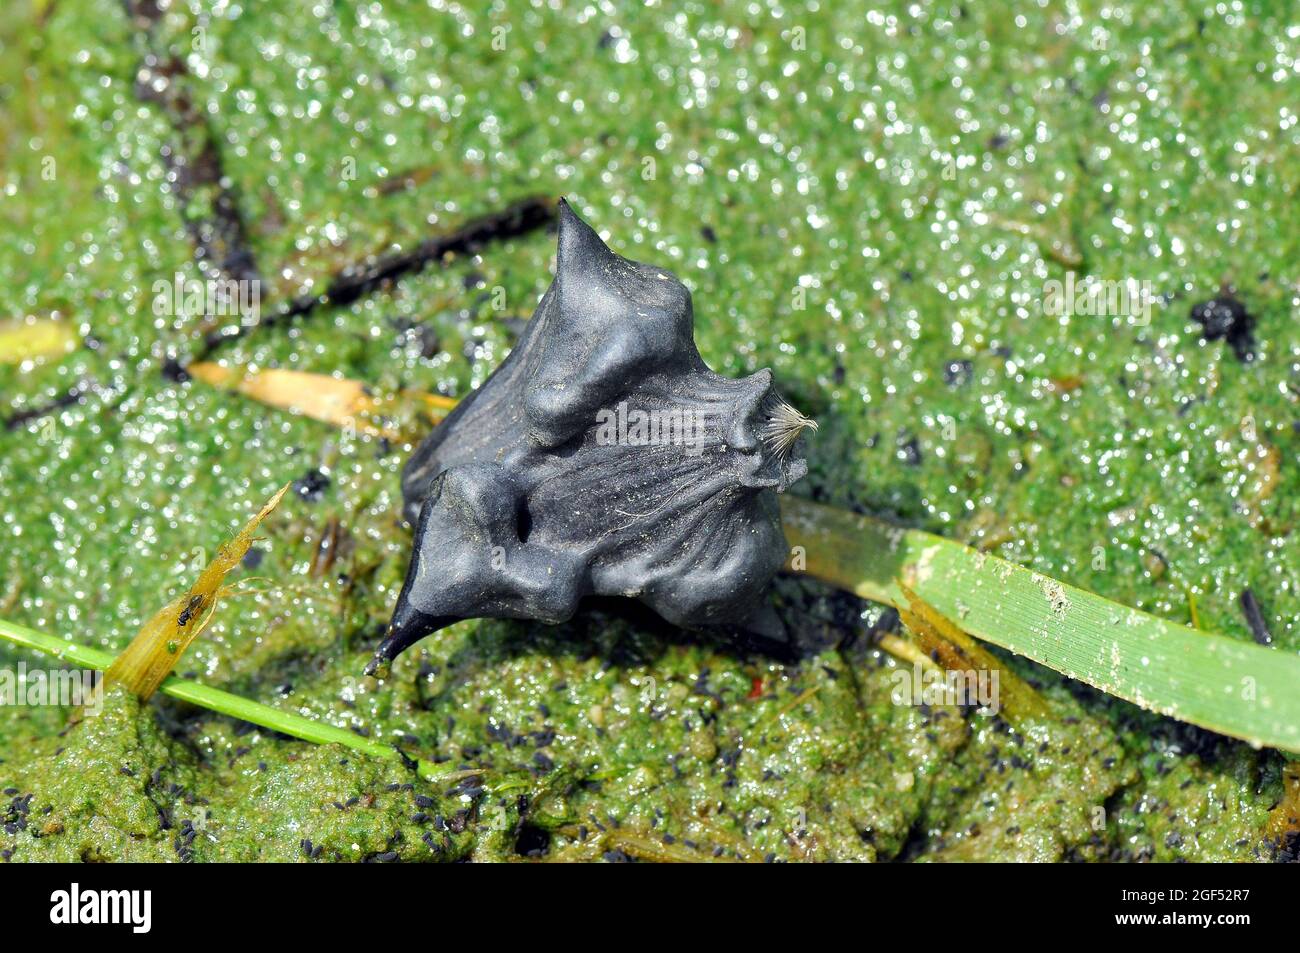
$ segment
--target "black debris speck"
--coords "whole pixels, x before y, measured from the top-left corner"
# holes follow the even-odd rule
[[[1247,587],[1242,592],[1240,598],[1240,604],[1248,625],[1255,641],[1259,644],[1267,646],[1272,644],[1273,640],[1264,618],[1263,612],[1254,593]]]
[[[1191,319],[1202,326],[1202,336],[1207,340],[1226,339],[1240,362],[1250,362],[1254,356],[1254,343],[1252,332],[1254,321],[1242,302],[1230,294],[1224,293],[1213,299],[1195,305],[1191,312]]]
[[[906,466],[918,466],[922,461],[922,453],[918,439],[914,435],[904,432],[899,435],[897,442],[897,456]]]
[[[165,379],[178,383],[187,382],[192,378],[185,368],[174,358],[168,358],[162,365],[162,374]]]
[[[314,468],[307,471],[304,475],[294,482],[293,487],[296,493],[306,502],[318,502],[332,482],[321,470]]]
[[[521,827],[516,838],[515,849],[516,853],[522,856],[538,857],[548,853],[550,845],[550,833],[537,826],[526,824]]]
[[[969,383],[973,375],[973,363],[968,360],[952,360],[944,367],[944,381],[950,387],[960,387]]]

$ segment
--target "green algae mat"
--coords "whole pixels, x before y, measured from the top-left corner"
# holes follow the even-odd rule
[[[670,268],[693,290],[699,350],[714,369],[732,377],[770,366],[793,403],[820,421],[797,496],[952,540],[1127,607],[1292,660],[1299,649],[1300,227],[1293,212],[1300,175],[1300,30],[1286,4],[693,4],[670,10],[501,4],[488,14],[440,3],[206,5],[19,0],[0,28],[0,618],[112,657],[284,483],[294,484],[230,580],[238,586],[181,660],[175,674],[420,759],[425,771],[342,744],[311,744],[167,694],[145,703],[113,691],[97,712],[17,702],[0,707],[0,856],[5,860],[1275,860],[1297,853],[1276,819],[1289,782],[1285,757],[1149,711],[1022,657],[988,605],[955,596],[938,607],[997,647],[987,651],[1044,706],[1032,729],[966,706],[897,703],[905,637],[891,609],[795,571],[775,584],[779,612],[797,634],[791,658],[704,642],[617,606],[597,605],[562,627],[477,620],[442,630],[401,657],[383,681],[362,676],[401,585],[410,537],[400,521],[399,471],[421,419],[380,435],[287,413],[187,374],[191,362],[325,374],[382,392],[464,396],[507,354],[552,275],[551,202],[564,194],[622,255]],[[208,279],[257,289],[258,321],[204,293]],[[0,642],[0,670],[52,663]]]

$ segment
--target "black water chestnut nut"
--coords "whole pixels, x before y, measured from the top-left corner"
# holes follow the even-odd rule
[[[388,632],[367,671],[378,672],[412,643],[453,622],[476,617],[526,619],[558,624],[572,617],[586,595],[637,599],[682,628],[722,633],[748,632],[779,640],[785,633],[764,592],[788,554],[776,494],[805,473],[800,434],[815,425],[776,394],[768,369],[739,380],[718,376],[703,361],[694,343],[691,295],[671,272],[618,257],[562,200],[560,204],[556,276],[516,346],[483,386],[467,398],[419,445],[403,471],[404,514],[416,528],[411,561]]]

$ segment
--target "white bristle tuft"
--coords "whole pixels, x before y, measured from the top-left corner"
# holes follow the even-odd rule
[[[818,428],[817,422],[803,415],[774,392],[769,398],[764,408],[767,418],[760,431],[760,435],[769,452],[782,462],[786,460],[803,430],[810,429],[815,432]]]

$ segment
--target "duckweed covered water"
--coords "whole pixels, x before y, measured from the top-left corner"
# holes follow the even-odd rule
[[[284,481],[299,480],[245,567],[249,595],[229,600],[180,669],[238,693],[361,731],[479,776],[431,786],[392,764],[298,743],[162,700],[145,707],[111,696],[102,714],[70,723],[66,710],[11,708],[0,713],[1,856],[10,859],[373,859],[707,857],[754,859],[1268,859],[1265,815],[1280,794],[1280,759],[1144,713],[1028,664],[1011,662],[1044,691],[1059,719],[1034,738],[972,713],[891,704],[892,661],[860,634],[880,611],[805,581],[780,581],[781,609],[801,632],[797,664],[700,644],[644,618],[597,610],[557,629],[492,622],[455,625],[404,656],[383,683],[361,677],[406,568],[397,473],[407,450],[277,412],[177,375],[216,325],[202,314],[154,312],[154,282],[201,277],[194,242],[221,221],[221,188],[208,181],[173,190],[174,154],[216,153],[241,220],[265,306],[321,288],[349,262],[413,244],[526,195],[567,196],[620,253],[671,268],[694,290],[700,351],[717,371],[737,375],[771,365],[790,399],[822,422],[799,492],[943,533],[1168,618],[1251,639],[1239,597],[1249,587],[1278,652],[1298,650],[1297,451],[1300,446],[1300,334],[1296,334],[1298,29],[1275,4],[944,4],[690,4],[676,11],[498,5],[486,14],[439,3],[176,5],[155,23],[100,2],[28,4],[0,27],[0,318],[55,317],[77,328],[76,350],[0,370],[0,614],[19,622],[117,650]],[[538,231],[403,279],[389,289],[218,345],[213,360],[329,373],[456,396],[481,383],[506,353],[549,279],[554,239]],[[1045,285],[1071,269],[1099,280],[1150,282],[1150,316],[1044,314]],[[1254,360],[1203,334],[1191,309],[1229,287],[1253,318]],[[161,105],[141,64],[175,61],[191,122]]]

